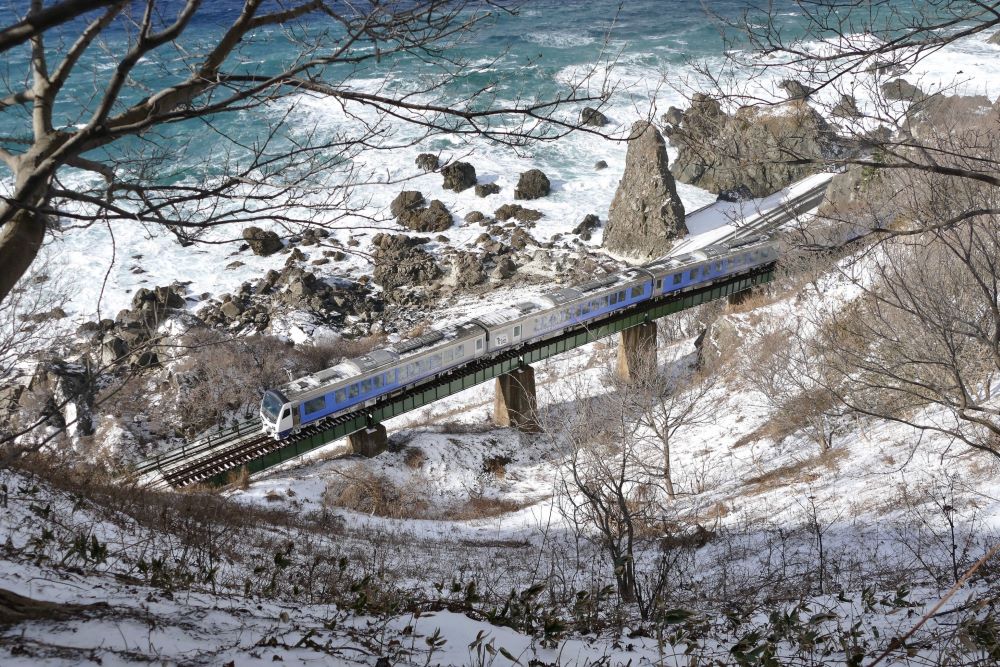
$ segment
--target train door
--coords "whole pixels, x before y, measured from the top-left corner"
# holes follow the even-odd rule
[[[522,323],[517,323],[519,324],[514,325],[512,332],[512,344],[517,345],[521,341],[522,337]]]

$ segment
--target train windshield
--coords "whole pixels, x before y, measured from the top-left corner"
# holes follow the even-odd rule
[[[272,422],[276,422],[282,406],[284,402],[279,397],[271,392],[265,392],[262,402],[262,411]]]

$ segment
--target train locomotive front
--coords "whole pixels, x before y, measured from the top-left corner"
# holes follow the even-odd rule
[[[293,431],[294,423],[292,405],[282,394],[273,390],[269,390],[264,393],[261,404],[260,413],[263,431],[278,440],[288,436]]]

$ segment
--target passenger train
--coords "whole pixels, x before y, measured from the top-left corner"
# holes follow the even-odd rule
[[[608,274],[584,284],[553,290],[480,317],[379,349],[265,392],[260,411],[264,432],[280,440],[312,423],[374,405],[379,399],[408,389],[421,382],[448,373],[472,361],[562,334],[567,328],[596,321],[633,308],[647,301],[705,286],[722,278],[748,273],[777,261],[777,243],[762,236],[738,242],[717,244],[684,255],[662,258],[646,265]]]

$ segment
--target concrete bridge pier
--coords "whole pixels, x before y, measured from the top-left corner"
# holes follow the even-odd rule
[[[359,454],[366,457],[371,458],[383,452],[387,449],[387,433],[383,424],[377,424],[373,426],[347,435],[347,441],[352,453]]]
[[[644,373],[648,373],[655,369],[657,361],[657,326],[655,321],[640,324],[621,331],[617,360],[616,374],[621,380],[630,381],[638,378]]]
[[[531,366],[525,365],[512,372],[501,375],[496,379],[496,385],[494,411],[494,420],[497,425],[503,427],[512,427],[527,433],[538,433],[540,429],[537,418],[537,406],[534,370]]]

